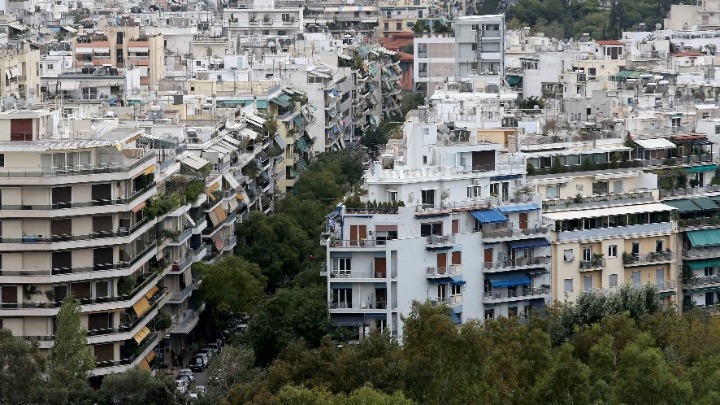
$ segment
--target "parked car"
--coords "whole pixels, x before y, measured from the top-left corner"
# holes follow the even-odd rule
[[[207,357],[209,362],[211,360],[214,354],[214,350],[210,348],[207,347],[202,349],[197,353],[201,354],[205,354]]]
[[[207,348],[212,350],[213,351],[213,355],[217,355],[220,354],[221,350],[221,349],[218,343],[208,343],[206,347]]]
[[[205,356],[199,354],[194,356],[193,356],[190,361],[190,369],[193,371],[202,371],[206,368],[207,364],[207,362],[205,358]]]
[[[185,394],[187,391],[190,384],[189,382],[189,378],[186,376],[179,376],[176,380],[176,388],[181,394]]]
[[[198,352],[197,355],[197,356],[201,356],[201,357],[203,360],[204,364],[204,368],[207,368],[209,365],[210,359],[207,353],[202,352]]]
[[[190,369],[181,369],[178,374],[178,379],[181,377],[185,376],[188,377],[191,383],[194,382],[194,375],[192,370]]]

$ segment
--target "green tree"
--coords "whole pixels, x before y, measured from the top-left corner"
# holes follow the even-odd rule
[[[555,354],[552,366],[548,371],[537,374],[542,376],[535,388],[535,399],[537,403],[548,404],[582,404],[591,403],[590,398],[590,382],[589,378],[590,374],[589,367],[584,364],[573,356],[573,348],[572,344],[566,343],[560,348],[558,353]]]
[[[45,368],[45,359],[39,352],[37,342],[28,342],[15,338],[9,330],[0,328],[0,403],[5,404],[40,403],[44,402],[44,384],[43,375]]]
[[[237,383],[249,383],[263,377],[264,371],[254,366],[255,358],[253,351],[249,348],[244,346],[226,345],[219,356],[211,364],[208,370],[208,378],[209,392],[210,396],[215,398],[223,396],[230,391],[230,388]]]
[[[168,377],[165,378],[153,376],[149,371],[135,368],[118,374],[112,374],[105,377],[97,394],[99,399],[99,403],[111,405],[136,404],[155,404],[159,405],[170,404],[177,404],[181,403],[177,396],[174,381]]]
[[[370,387],[363,387],[355,391],[348,395],[340,394],[334,394],[324,388],[317,387],[310,389],[305,387],[287,386],[282,388],[278,394],[276,403],[287,405],[364,405],[368,404],[379,405],[411,405],[414,403],[408,399],[400,391],[391,395],[379,392]]]
[[[204,265],[198,266],[198,270],[202,277],[202,281],[199,292],[202,299],[213,309],[220,312],[242,313],[251,311],[262,296],[266,281],[257,265],[237,257],[228,257],[212,265]]]
[[[70,293],[64,300],[56,318],[55,343],[50,353],[48,374],[50,386],[53,390],[53,402],[61,403],[70,402],[75,402],[74,398],[81,395],[88,387],[87,382],[91,372],[95,365],[95,358],[92,348],[88,345],[86,335],[87,331],[81,326],[80,302]]]
[[[251,318],[245,338],[248,343],[252,346],[259,364],[266,365],[270,364],[285,347],[294,339],[301,338],[311,347],[317,347],[324,336],[334,332],[327,313],[327,299],[325,289],[321,287],[315,288],[281,288],[269,299],[263,303],[255,315]]]

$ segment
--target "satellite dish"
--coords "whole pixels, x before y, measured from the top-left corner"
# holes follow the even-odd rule
[[[440,124],[438,127],[438,131],[442,134],[446,135],[449,134],[450,130],[445,124]]]

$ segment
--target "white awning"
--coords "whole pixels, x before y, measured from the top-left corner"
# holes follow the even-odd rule
[[[228,135],[224,135],[226,136],[223,136],[223,141],[236,146],[240,146],[241,142],[238,140]]]
[[[237,145],[226,142],[223,140],[222,140],[216,144],[226,149],[233,151],[237,150],[238,146]]]
[[[20,31],[23,31],[27,29],[26,27],[20,24],[14,23],[9,23],[8,26],[10,26],[10,27]]]
[[[252,123],[257,125],[260,126],[264,125],[266,120],[265,119],[254,114],[248,114],[244,117]]]
[[[133,53],[147,53],[149,52],[149,48],[147,47],[128,47],[128,52]]]
[[[543,185],[564,184],[573,181],[573,177],[550,177],[548,178],[528,179],[528,185]]]
[[[110,48],[108,47],[94,47],[93,50],[94,53],[103,54],[107,53],[108,55],[110,52]]]
[[[93,50],[93,48],[91,47],[76,47],[75,52],[75,54],[92,54]]]
[[[213,145],[208,148],[209,150],[219,152],[224,154],[228,154],[232,152],[232,150],[229,150],[217,144],[216,144],[214,145]]]
[[[78,33],[76,32],[78,31],[74,28],[69,26],[64,26],[63,29],[68,32],[74,34]]]
[[[198,170],[203,167],[209,163],[208,161],[200,157],[191,154],[181,160],[182,163],[187,165],[194,169],[194,170]]]
[[[638,145],[644,149],[648,150],[669,149],[678,147],[675,144],[664,138],[652,138],[650,139],[640,139],[634,140]]]
[[[63,80],[65,81],[60,81],[59,91],[73,91],[78,89],[79,87],[79,82],[77,81],[73,81]]]
[[[636,177],[640,171],[640,170],[636,171],[633,171],[613,173],[608,173],[598,174],[594,175],[594,179],[597,180],[601,180],[614,179],[623,178]]]
[[[256,132],[249,128],[244,128],[239,131],[239,133],[240,135],[247,138],[254,140],[256,139],[258,134]]]
[[[223,176],[228,184],[232,189],[236,189],[239,185],[239,182],[231,175],[227,173],[226,172]]]
[[[553,221],[557,221],[587,218],[592,218],[628,214],[633,214],[670,211],[675,209],[674,207],[661,203],[651,203],[647,204],[642,204],[594,209],[554,212],[544,213],[542,214]]]

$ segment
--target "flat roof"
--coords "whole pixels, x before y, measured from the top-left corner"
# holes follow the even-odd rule
[[[544,216],[554,221],[568,220],[582,218],[591,218],[618,215],[644,213],[659,212],[675,210],[677,208],[661,203],[651,203],[647,204],[643,204],[629,205],[592,209],[543,213]]]

